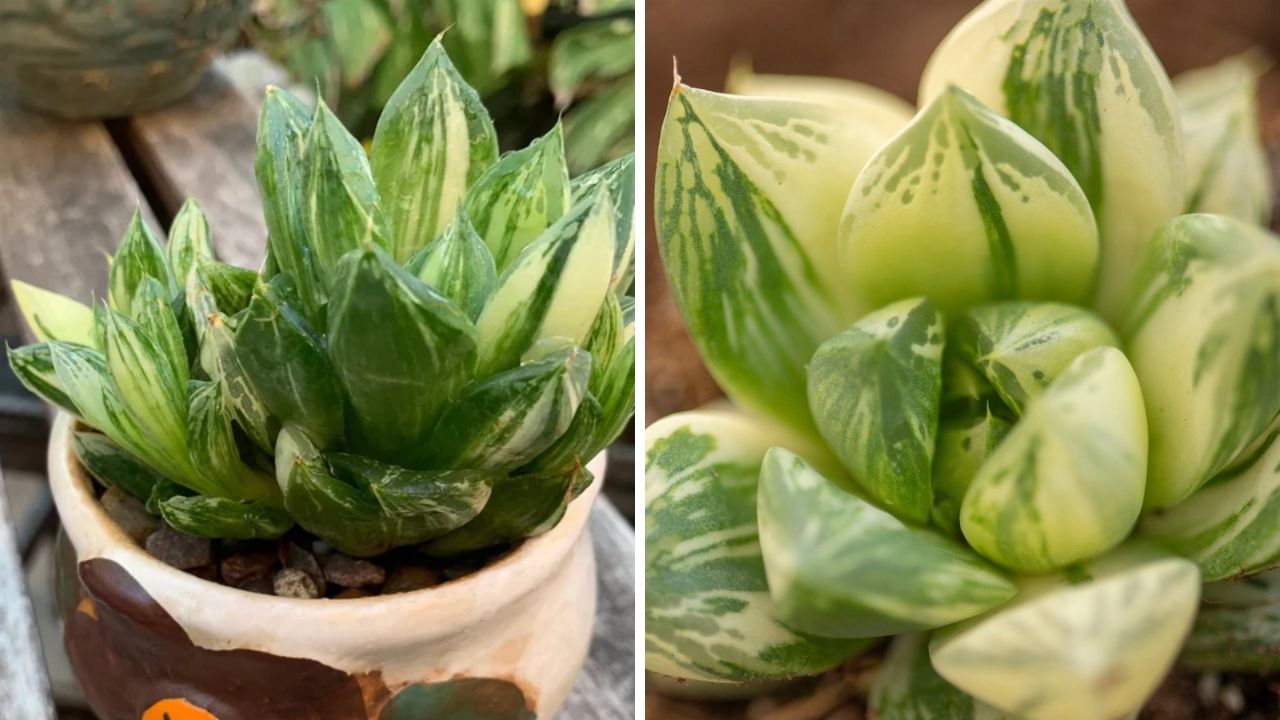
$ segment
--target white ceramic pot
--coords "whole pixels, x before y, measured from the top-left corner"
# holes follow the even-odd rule
[[[593,550],[584,528],[604,473],[603,453],[589,465],[596,478],[553,530],[530,540],[483,570],[433,588],[395,595],[339,600],[299,600],[256,594],[210,582],[170,567],[141,549],[108,518],[93,494],[92,480],[74,458],[72,417],[60,413],[53,427],[48,464],[53,497],[75,556],[80,595],[64,614],[67,649],[90,702],[103,720],[331,718],[338,720],[464,717],[488,720],[550,718],[564,701],[585,658],[592,629],[596,597]]]

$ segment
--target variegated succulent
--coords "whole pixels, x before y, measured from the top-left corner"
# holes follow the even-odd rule
[[[80,462],[99,480],[135,496],[177,530],[218,538],[273,538],[298,525],[350,555],[368,556],[411,544],[432,555],[452,555],[502,544],[548,530],[592,479],[584,465],[622,430],[634,406],[634,301],[623,294],[632,276],[634,176],[631,156],[570,181],[559,127],[525,149],[498,157],[493,125],[476,92],[464,82],[437,41],[393,95],[377,127],[371,158],[322,102],[314,111],[278,88],[268,90],[260,121],[256,169],[269,236],[265,264],[258,273],[216,260],[208,222],[191,200],[175,218],[163,245],[137,214],[110,264],[108,299],[92,307],[15,281],[16,295],[40,343],[10,350],[10,363],[28,388],[90,427],[76,434]]]
[[[647,428],[646,554],[647,668],[690,691],[747,692],[832,667],[878,638],[897,634],[870,696],[878,718],[1121,718],[1137,711],[1175,660],[1195,622],[1201,592],[1260,598],[1256,617],[1247,599],[1196,626],[1187,658],[1201,666],[1264,667],[1277,639],[1277,591],[1239,589],[1237,581],[1280,564],[1280,263],[1280,240],[1256,224],[1269,215],[1271,194],[1255,118],[1256,60],[1241,56],[1171,83],[1121,0],[985,0],[944,39],[924,73],[919,112],[875,89],[842,81],[733,73],[728,96],[676,84],[662,130],[654,191],[658,240],[673,294],[702,357],[733,405],[670,415]]]

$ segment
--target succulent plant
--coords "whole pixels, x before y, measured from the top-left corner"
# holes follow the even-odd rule
[[[75,436],[78,456],[91,475],[140,499],[178,530],[218,538],[274,538],[298,525],[351,555],[369,556],[410,544],[436,556],[463,553],[537,534],[555,525],[568,503],[592,481],[584,464],[618,435],[633,409],[634,301],[623,295],[632,273],[634,161],[628,156],[570,181],[559,126],[528,148],[499,157],[488,113],[436,41],[393,95],[374,135],[371,159],[322,101],[314,111],[284,91],[269,88],[261,115],[256,168],[269,235],[265,264],[258,273],[216,260],[208,223],[195,202],[187,201],[162,244],[136,214],[110,265],[108,299],[92,307],[15,281],[18,300],[40,343],[10,350],[10,363],[27,388],[89,425]]]
[[[1238,57],[1172,84],[1120,0],[986,0],[945,38],[924,73],[919,112],[873,88],[840,81],[733,73],[730,96],[676,84],[657,147],[656,232],[673,295],[702,357],[733,405],[669,415],[646,429],[646,662],[648,670],[697,690],[747,692],[833,667],[882,636],[896,636],[869,699],[879,718],[1121,718],[1137,711],[1175,661],[1195,621],[1202,593],[1246,598],[1229,609],[1206,610],[1190,639],[1188,663],[1270,668],[1280,591],[1240,589],[1241,580],[1280,565],[1280,473],[1280,240],[1257,225],[1271,209],[1254,114],[1255,63]]]

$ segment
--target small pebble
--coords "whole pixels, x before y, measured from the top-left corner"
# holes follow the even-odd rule
[[[325,585],[325,579],[319,563],[314,554],[293,543],[288,543],[285,553],[284,563],[285,567],[300,570],[310,576],[315,586],[322,589]]]
[[[162,524],[159,529],[152,533],[146,538],[145,547],[150,554],[169,565],[178,569],[186,570],[212,564],[214,560],[212,542],[208,539],[184,533]]]
[[[387,576],[386,580],[381,589],[382,594],[402,593],[432,587],[439,584],[444,580],[443,576],[439,571],[426,567],[414,565],[405,565],[394,569]]]
[[[259,594],[274,595],[274,585],[272,575],[267,575],[254,578],[238,586],[239,589]]]
[[[303,570],[289,567],[283,569],[276,573],[273,582],[273,590],[276,595],[282,597],[306,599],[320,598],[321,592],[311,575]]]
[[[379,585],[385,580],[386,574],[384,569],[368,561],[356,559],[337,553],[325,557],[320,561],[326,581],[345,588],[358,588]]]
[[[268,552],[234,553],[221,561],[221,577],[226,584],[236,587],[240,587],[251,581],[271,577],[275,570],[278,562],[276,554]]]
[[[1239,686],[1233,683],[1225,686],[1221,692],[1220,699],[1223,706],[1233,714],[1238,714],[1244,710],[1245,706],[1245,700],[1243,692]]]
[[[104,511],[121,529],[127,535],[137,543],[142,544],[160,525],[159,519],[148,512],[142,502],[116,487],[109,487],[100,499]]]
[[[1215,673],[1204,673],[1199,678],[1197,684],[1197,695],[1203,707],[1209,707],[1215,704],[1218,696],[1221,685],[1221,677]]]
[[[334,597],[336,599],[353,599],[367,597],[372,595],[371,591],[361,588],[346,588],[337,593]]]

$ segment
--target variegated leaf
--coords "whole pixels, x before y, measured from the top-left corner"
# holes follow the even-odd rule
[[[479,352],[478,376],[483,377],[515,366],[524,351],[540,339],[561,338],[579,346],[585,339],[609,288],[615,232],[612,206],[607,197],[601,195],[578,203],[521,254],[500,277],[495,292],[477,321]]]
[[[618,293],[626,292],[631,283],[634,273],[635,237],[636,231],[634,219],[635,205],[635,153],[628,154],[577,177],[571,183],[572,202],[576,204],[586,197],[598,192],[607,193],[614,206],[615,214],[615,238],[613,272],[611,287]]]
[[[1266,61],[1253,53],[1228,58],[1213,66],[1188,72],[1173,80],[1185,139],[1187,212],[1210,212],[1264,225],[1270,220],[1273,200],[1272,174],[1259,131],[1257,97],[1258,79],[1268,69]]]
[[[454,403],[444,411],[427,441],[423,466],[439,468],[472,468],[497,471],[508,471],[529,462],[545,450],[568,429],[586,392],[593,356],[579,348],[572,347],[471,384],[461,392]]]
[[[74,451],[79,462],[92,476],[105,486],[118,488],[145,503],[150,497],[154,488],[162,479],[160,475],[122,447],[102,433],[81,431],[74,434]]]
[[[51,346],[48,342],[15,348],[7,348],[9,363],[15,375],[25,388],[45,401],[74,415],[82,416],[59,379],[53,364]]]
[[[135,210],[128,228],[110,265],[108,289],[110,305],[113,309],[130,316],[132,299],[138,285],[144,277],[153,277],[176,294],[177,287],[169,269],[164,250],[155,236],[143,220],[140,211]]]
[[[588,391],[584,396],[568,428],[544,451],[516,471],[520,474],[562,474],[570,471],[576,466],[585,466],[606,444],[597,444],[597,438],[603,433],[602,426],[605,421],[600,402]]]
[[[1119,544],[1132,530],[1140,513],[1147,479],[1147,425],[1138,378],[1122,353],[1113,347],[1098,347],[1079,356],[1027,409],[1022,417],[982,466],[965,494],[960,517],[964,537],[975,550],[997,563],[1021,572],[1042,573],[1097,556]]]
[[[1209,582],[1253,574],[1280,565],[1280,442],[1276,442],[1280,431],[1271,431],[1255,454],[1236,470],[1216,475],[1210,483],[1174,507],[1149,514],[1141,525],[1142,534],[1156,539],[1173,551],[1196,562],[1205,581]]]
[[[549,530],[562,518],[568,504],[574,496],[573,488],[580,473],[588,472],[583,467],[566,473],[554,474],[522,474],[499,479],[495,482],[492,495],[479,514],[465,525],[422,546],[420,550],[430,556],[446,556],[474,551],[540,534]]]
[[[362,0],[330,0],[319,5],[319,9],[324,25],[327,29],[327,39],[340,73],[343,90],[359,89],[367,83],[370,75],[393,40],[392,19],[383,5]],[[306,30],[302,34],[309,34],[314,31]]]
[[[632,417],[635,405],[635,366],[636,362],[635,339],[633,334],[617,353],[604,374],[592,388],[592,392],[601,405],[602,419],[596,435],[595,447],[602,449],[613,443],[625,428]]]
[[[778,622],[766,579],[757,526],[757,485],[761,463],[768,448],[782,443],[812,454],[805,440],[793,440],[789,432],[740,413],[696,411],[666,417],[646,429],[645,520],[645,669],[682,682],[708,683],[721,687],[814,674],[829,669],[867,646],[866,642],[817,638],[797,633]]]
[[[577,175],[589,171],[605,162],[618,159],[634,152],[635,136],[634,128],[636,107],[636,80],[629,74],[599,87],[589,96],[571,107],[562,118],[566,145],[566,161],[570,174]]]
[[[820,345],[808,366],[808,398],[812,416],[820,432],[859,487],[896,516],[918,524],[926,524],[932,507],[931,471],[938,420],[942,378],[943,316],[929,299],[915,299],[898,302],[868,314],[844,332]]]
[[[186,428],[186,442],[193,471],[186,476],[168,478],[203,494],[238,501],[265,501],[279,504],[279,491],[271,477],[249,467],[242,461],[234,433],[223,382],[192,381],[190,397],[189,422]]]
[[[1237,580],[1205,584],[1202,593],[1203,602],[1191,632],[1178,659],[1179,666],[1196,670],[1215,672],[1227,671],[1270,672],[1280,668],[1280,655],[1276,651],[1280,644],[1280,571],[1272,571]]]
[[[190,376],[190,360],[180,324],[174,310],[172,299],[160,282],[152,278],[144,278],[137,291],[132,304],[133,318],[140,330],[152,340],[160,358],[168,364],[172,376],[178,388],[185,388]]]
[[[966,493],[978,471],[1013,426],[1009,420],[994,414],[989,404],[985,404],[969,414],[943,418],[939,424],[932,473],[933,500],[934,504],[931,514],[933,524],[953,536],[960,536],[960,511]]]
[[[411,470],[381,463],[364,457],[340,453],[325,456],[335,477],[365,492],[375,500],[382,514],[389,539],[398,545],[417,543],[439,537],[472,521],[489,502],[494,484],[503,481],[500,475],[482,470],[453,468],[435,471]]]
[[[655,229],[673,294],[700,354],[719,384],[738,405],[777,417],[790,426],[808,431],[813,427],[804,398],[804,367],[818,345],[860,314],[852,299],[852,289],[837,264],[836,237],[842,206],[863,164],[888,137],[872,124],[852,121],[838,108],[784,100],[727,96],[678,85],[670,99],[658,149],[655,192]]]
[[[933,668],[928,653],[928,636],[923,634],[908,634],[894,638],[875,679],[869,698],[869,710],[877,720],[1016,720],[1011,717],[969,696],[943,679]]]
[[[1101,318],[1082,308],[1054,303],[1010,302],[980,306],[972,309],[960,319],[952,336],[962,357],[982,372],[1011,410],[1018,414],[1083,352],[1101,346],[1120,347],[1119,339]]]
[[[247,312],[236,331],[234,344],[237,358],[255,392],[269,411],[284,423],[291,423],[306,429],[320,446],[329,447],[343,436],[343,391],[321,340],[302,316],[296,294],[288,276],[282,275],[257,289]]]
[[[529,31],[517,0],[487,0],[483,2],[472,0],[435,0],[434,5],[439,26],[450,28],[442,37],[444,46],[464,77],[480,92],[486,94],[496,89],[509,72],[528,64],[532,56]]]
[[[390,98],[379,119],[372,146],[372,168],[387,220],[391,254],[401,263],[446,231],[468,189],[499,156],[494,126],[480,98],[456,70],[437,38]]]
[[[1064,718],[1121,718],[1137,711],[1156,688],[1172,664],[1194,618],[1199,600],[1200,579],[1193,563],[1144,546],[1129,545],[1103,559],[1059,576],[1021,579],[1018,596],[1013,602],[988,614],[934,634],[929,650],[933,666],[942,677],[967,693],[999,709],[1032,720]]]
[[[257,274],[253,271],[226,263],[209,260],[199,260],[193,272],[198,275],[201,286],[209,292],[218,311],[227,316],[235,315],[247,307],[252,296],[254,287],[257,281]]]
[[[583,84],[591,79],[610,78],[632,72],[635,65],[635,24],[632,18],[621,17],[608,20],[581,23],[558,34],[552,42],[548,60],[548,80],[558,106],[564,107],[570,104]]]
[[[840,488],[799,457],[784,448],[772,448],[764,458],[759,485],[759,539],[777,619],[794,629],[826,637],[874,637],[939,627],[975,616],[1003,603],[1015,594],[1014,586],[995,569],[965,547],[930,530],[911,527],[859,497]]]
[[[981,102],[1008,117],[1044,144],[1071,170],[1092,207],[1102,237],[1098,303],[1105,317],[1114,318],[1122,309],[1120,295],[1156,228],[1184,207],[1183,146],[1173,91],[1162,66],[1121,0],[987,0],[956,26],[931,57],[921,82],[921,105],[947,92],[953,84],[972,92]]]
[[[269,451],[274,445],[273,440],[278,421],[271,417],[265,405],[256,392],[236,354],[235,341],[235,329],[229,325],[229,318],[217,312],[211,315],[200,349],[200,365],[211,380],[223,382],[223,400],[238,425],[259,448]]]
[[[499,272],[509,267],[521,252],[567,211],[571,200],[568,173],[565,163],[562,128],[559,123],[548,133],[523,149],[508,153],[487,169],[474,183],[464,200],[467,213],[492,253]]]
[[[870,124],[879,130],[886,140],[896,134],[909,123],[916,111],[911,105],[894,94],[873,86],[841,78],[791,75],[757,74],[748,63],[732,64],[726,83],[727,92],[738,95],[780,98],[839,108],[849,117]]]
[[[177,495],[158,502],[159,513],[167,524],[178,530],[189,534],[216,539],[250,540],[259,539],[269,540],[281,537],[293,527],[294,521],[283,508],[261,502],[242,502],[221,497]]]
[[[124,408],[140,429],[148,444],[151,457],[162,455],[172,459],[185,471],[187,405],[186,377],[176,376],[174,363],[162,353],[154,338],[126,316],[113,310],[104,312],[104,348],[107,370]],[[170,479],[181,481],[188,471]]]
[[[426,439],[440,412],[472,377],[476,359],[476,344],[472,322],[448,301],[402,269],[383,249],[371,245],[347,255],[340,264],[328,309],[328,354],[348,398],[347,428],[353,449],[390,462],[413,467],[421,458]]]
[[[1098,262],[1098,234],[1087,199],[1066,167],[1040,142],[963,91],[952,87],[929,103],[902,132],[877,152],[852,188],[840,226],[841,262],[858,293],[870,307],[927,293],[948,313],[994,299],[1027,298],[1082,303],[1090,297]]]
[[[625,341],[623,336],[624,328],[623,314],[620,302],[616,296],[610,293],[606,297],[584,341],[583,348],[591,353],[592,361],[591,386],[593,390],[598,390],[605,374]]]
[[[170,225],[166,250],[167,261],[176,283],[180,287],[185,287],[186,278],[198,260],[215,260],[215,255],[211,239],[208,221],[197,201],[193,198],[188,198],[181,207]]]
[[[1150,428],[1150,477],[1145,501],[1148,508],[1164,508],[1179,503],[1240,454],[1280,414],[1280,247],[1275,236],[1243,222],[1212,215],[1186,215],[1170,221],[1158,232],[1133,282],[1121,333],[1128,342],[1128,355],[1142,385]]]
[[[92,311],[90,307],[73,299],[14,279],[11,283],[11,290],[30,331],[40,342],[57,341],[71,342],[93,347],[95,343]]]
[[[492,255],[472,224],[465,211],[458,211],[441,237],[427,246],[415,273],[419,279],[450,300],[472,320],[477,318],[488,300],[497,281],[496,266]]]
[[[329,286],[334,285],[338,261],[346,253],[371,242],[387,247],[389,240],[380,215],[379,199],[366,153],[363,148],[321,100],[318,105],[312,122],[306,133],[302,158],[303,184],[302,210],[304,232],[311,254],[314,270],[321,282]]]

